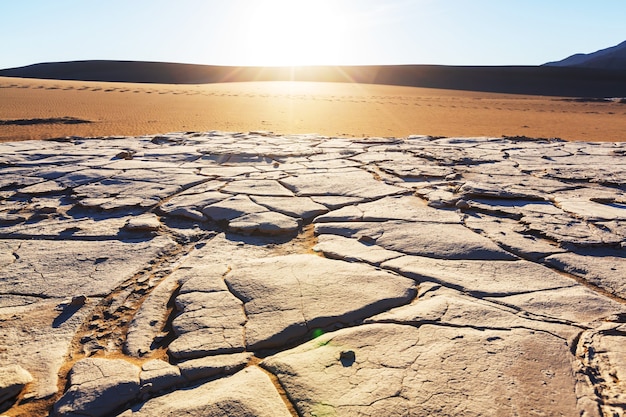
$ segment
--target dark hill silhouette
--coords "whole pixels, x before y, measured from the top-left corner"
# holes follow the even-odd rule
[[[311,81],[350,82],[506,93],[576,97],[626,97],[626,74],[622,71],[587,68],[540,66],[449,66],[423,65],[371,66],[267,67],[236,67],[150,62],[124,61],[74,61],[70,62],[44,63],[10,69],[0,70],[0,76],[45,79],[174,84],[192,84],[253,81]]]
[[[559,61],[546,63],[545,66],[562,67],[569,67],[588,68],[614,70],[620,70],[626,73],[626,40],[618,45],[588,54],[576,54]]]

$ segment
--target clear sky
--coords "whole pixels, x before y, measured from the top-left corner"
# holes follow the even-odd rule
[[[578,52],[592,52],[626,41],[626,0],[105,0],[0,0],[0,69],[44,62],[96,59],[135,60],[223,65],[334,65],[393,64],[496,65],[536,65],[563,58]]]

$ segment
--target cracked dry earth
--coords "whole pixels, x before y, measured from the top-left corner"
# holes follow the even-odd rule
[[[0,412],[7,416],[315,416],[624,416],[626,407],[626,143],[579,143],[521,138],[434,138],[430,137],[337,139],[314,135],[276,136],[266,132],[236,133],[208,132],[136,137],[78,138],[0,144]]]

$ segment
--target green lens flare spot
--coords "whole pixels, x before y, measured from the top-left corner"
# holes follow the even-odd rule
[[[319,329],[314,329],[312,332],[312,338],[314,339],[319,337],[323,335],[324,334],[323,330],[318,328]]]

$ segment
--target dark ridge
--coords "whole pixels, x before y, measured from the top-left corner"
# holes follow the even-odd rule
[[[59,117],[57,118],[46,118],[24,119],[0,120],[0,126],[7,125],[24,125],[53,124],[79,124],[92,123],[92,121],[86,120],[70,117]]]
[[[450,66],[424,65],[368,66],[256,67],[235,67],[149,62],[121,61],[74,61],[72,62],[44,63],[22,67],[0,70],[0,76],[27,78],[87,81],[177,84],[197,84],[227,82],[266,81],[306,81],[349,82],[503,93],[575,97],[626,97],[626,73],[622,71],[591,68],[536,66]]]
[[[543,65],[547,66],[570,67],[605,69],[626,72],[626,41],[617,45],[597,51],[592,53],[586,54],[579,53],[568,57],[560,61],[550,62]]]

